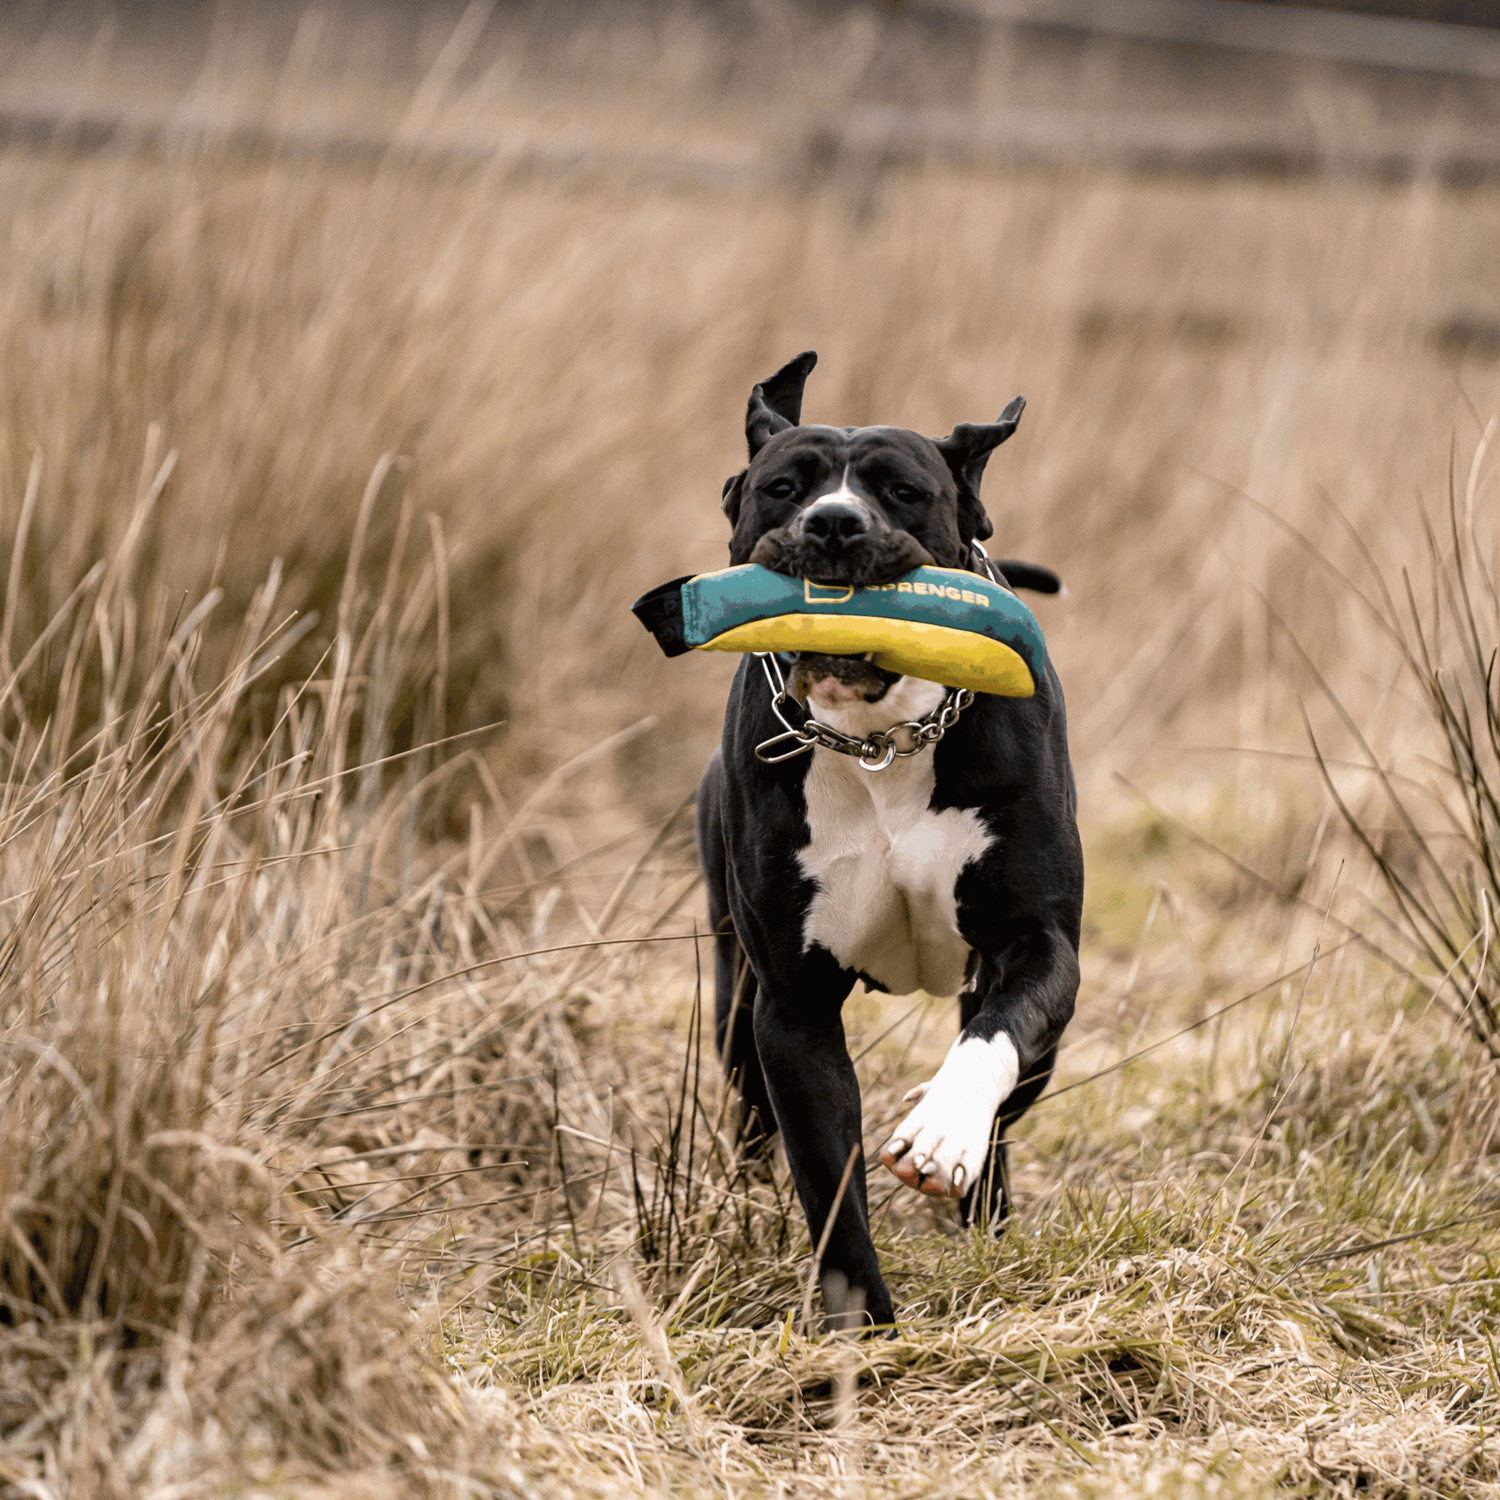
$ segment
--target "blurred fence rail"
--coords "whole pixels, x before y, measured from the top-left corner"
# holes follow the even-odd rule
[[[133,154],[183,156],[200,152],[228,158],[296,160],[303,157],[325,166],[398,166],[437,171],[496,168],[541,175],[601,175],[630,184],[720,187],[762,181],[766,174],[758,155],[742,153],[645,152],[617,147],[603,136],[572,128],[549,140],[528,129],[517,137],[502,132],[431,131],[419,138],[402,140],[397,134],[295,123],[272,124],[230,115],[121,106],[103,107],[85,96],[39,91],[0,91],[0,148],[64,154]]]
[[[1500,80],[1500,35],[1469,26],[1232,0],[927,0],[927,8],[971,13],[1000,24],[1073,30],[1178,46],[1197,46],[1390,69]]]
[[[407,142],[376,134],[96,107],[88,101],[0,95],[0,148],[78,154],[115,153],[176,155],[200,150],[231,157],[311,158],[328,165],[404,165],[419,171],[500,167],[529,174],[604,176],[621,183],[707,188],[815,180],[846,172],[877,178],[889,172],[936,162],[994,168],[1012,166],[1120,169],[1201,176],[1245,174],[1291,178],[1327,175],[1394,183],[1428,180],[1461,190],[1500,181],[1500,136],[1480,137],[1451,130],[1416,140],[1400,126],[1369,126],[1356,136],[1322,133],[1303,119],[1244,121],[1226,117],[1136,119],[1039,107],[1018,107],[984,112],[886,107],[856,109],[769,149],[644,153],[572,130],[558,139],[471,138],[435,134]]]
[[[920,0],[888,11],[850,9],[852,46],[827,97],[749,135],[643,143],[603,125],[471,108],[405,131],[398,113],[279,112],[233,91],[221,95],[200,76],[185,90],[134,91],[109,77],[41,76],[14,59],[0,74],[0,149],[69,154],[213,152],[246,157],[309,157],[347,166],[398,164],[414,170],[491,168],[689,188],[812,182],[847,174],[866,184],[922,164],[1099,168],[1194,175],[1333,176],[1384,182],[1429,181],[1464,190],[1500,179],[1500,30],[1224,0]],[[965,87],[951,94],[891,86],[906,47],[973,60]],[[511,52],[513,74],[540,67],[535,39],[510,7],[498,9],[483,42],[470,38],[475,68]],[[732,56],[744,42],[725,15],[687,10]],[[640,14],[601,12],[593,24],[620,29],[643,26]],[[201,62],[189,40],[174,65],[185,80]],[[797,12],[789,9],[780,43],[796,38]],[[569,23],[552,22],[549,45],[561,46]],[[671,24],[657,15],[657,44],[665,49]]]
[[[935,161],[959,164],[1091,167],[1208,176],[1247,174],[1289,178],[1328,175],[1395,183],[1429,179],[1448,187],[1467,188],[1500,181],[1500,138],[1480,139],[1464,134],[1414,140],[1402,127],[1366,126],[1357,136],[1322,132],[1308,121],[1289,118],[1246,121],[1227,116],[1136,118],[1033,107],[998,110],[979,115],[943,110],[868,110],[855,112],[837,131],[821,130],[807,139],[807,156],[812,163],[859,165],[878,171]]]

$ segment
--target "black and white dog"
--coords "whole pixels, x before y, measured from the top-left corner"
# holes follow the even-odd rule
[[[961,1030],[935,1077],[905,1095],[915,1106],[881,1148],[880,1159],[908,1188],[961,1199],[966,1217],[1000,1224],[1008,1211],[1003,1134],[1044,1089],[1077,992],[1083,874],[1062,694],[1051,666],[1030,700],[978,695],[938,742],[875,771],[825,746],[771,765],[755,749],[782,731],[762,664],[746,656],[733,682],[720,749],[707,767],[698,798],[698,837],[716,940],[716,1030],[720,1053],[740,1092],[745,1149],[762,1152],[779,1129],[814,1244],[839,1203],[822,1262],[823,1295],[833,1323],[895,1321],[870,1234],[858,1089],[840,1011],[857,978],[885,992],[959,996]],[[817,357],[808,351],[753,390],[746,418],[750,465],[725,483],[722,508],[733,526],[730,559],[825,583],[885,583],[922,564],[986,571],[976,544],[993,532],[977,492],[988,455],[1014,431],[1024,402],[1018,397],[994,425],[963,424],[935,441],[901,428],[799,426],[803,387]],[[856,737],[923,719],[945,702],[945,687],[882,671],[863,658],[802,654],[787,669],[789,690],[810,716]],[[1002,564],[1011,582],[1045,586],[1046,572]]]

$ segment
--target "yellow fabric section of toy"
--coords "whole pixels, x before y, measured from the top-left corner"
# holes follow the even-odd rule
[[[1035,687],[1031,671],[1020,655],[1004,644],[969,631],[929,623],[847,615],[835,616],[789,613],[732,627],[696,649],[738,652],[811,651],[840,655],[874,652],[873,663],[880,668],[975,691],[1010,697],[1032,697]]]

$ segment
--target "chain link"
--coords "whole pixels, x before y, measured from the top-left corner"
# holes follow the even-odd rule
[[[756,757],[766,764],[777,764],[807,752],[816,746],[855,757],[862,769],[871,773],[886,769],[898,758],[909,758],[940,741],[974,699],[972,691],[951,688],[940,705],[919,720],[904,721],[861,738],[848,734],[809,715],[800,728],[789,720],[783,708],[794,701],[787,689],[779,662],[773,653],[756,653],[772,693],[772,708],[785,731],[755,746]],[[897,739],[904,733],[911,736],[910,748],[901,748]]]

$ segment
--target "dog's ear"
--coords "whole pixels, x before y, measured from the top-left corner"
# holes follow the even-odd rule
[[[959,424],[949,436],[933,440],[952,473],[958,488],[960,534],[964,541],[985,540],[993,534],[993,527],[979,497],[980,482],[990,453],[1014,433],[1026,403],[1023,395],[1011,400],[994,424]]]
[[[754,387],[748,405],[746,419],[746,434],[751,460],[772,436],[799,424],[803,391],[807,377],[817,362],[817,354],[809,349],[785,365],[766,381]]]
[[[737,526],[742,494],[743,482],[747,470],[742,470],[726,480],[723,487],[721,508],[730,521],[731,526]]]

